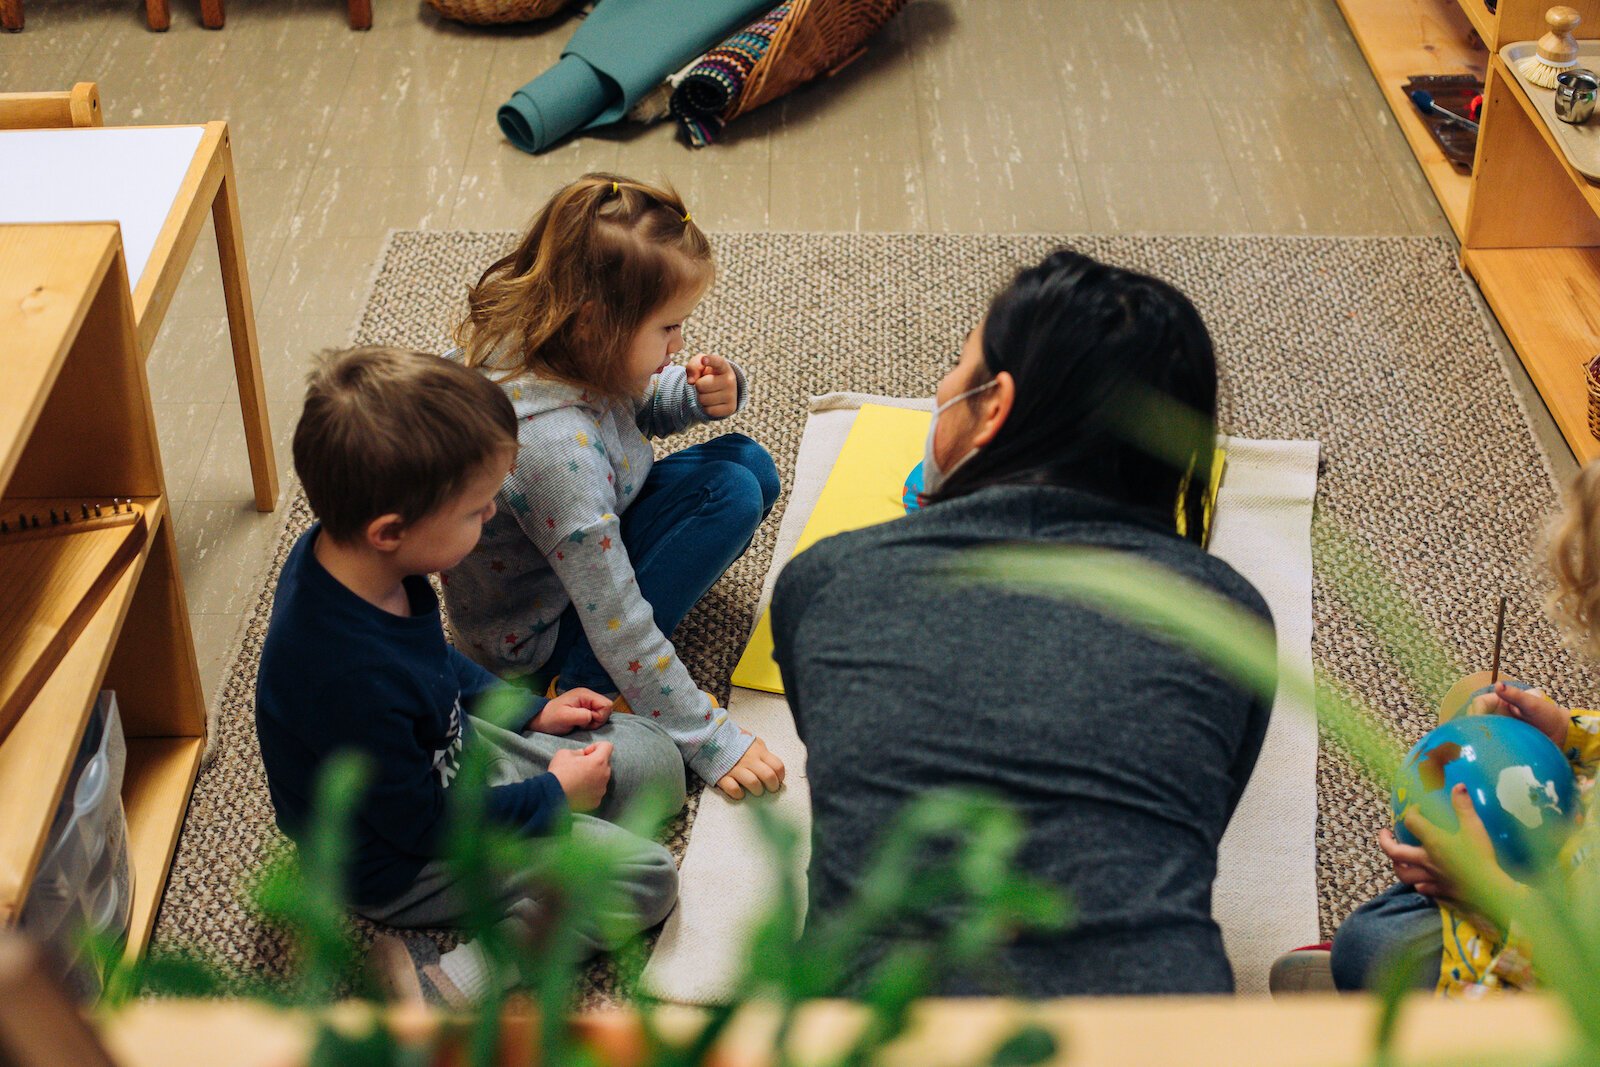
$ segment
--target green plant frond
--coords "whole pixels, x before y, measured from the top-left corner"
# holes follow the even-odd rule
[[[1347,603],[1353,615],[1362,620],[1392,659],[1400,674],[1428,693],[1442,694],[1460,673],[1455,653],[1441,643],[1416,609],[1406,589],[1391,574],[1386,566],[1351,533],[1328,514],[1320,513],[1312,531],[1318,550],[1318,567],[1334,596]],[[1208,481],[1214,451],[1211,446],[1217,431],[1213,421],[1161,391],[1137,387],[1119,404],[1114,431],[1126,441],[1181,473],[1195,463],[1194,477]]]
[[[988,1067],[1034,1067],[1057,1060],[1065,1052],[1056,1033],[1034,1024],[1024,1026],[1001,1043],[991,1055]]]
[[[1379,559],[1342,525],[1329,516],[1321,514],[1314,529],[1324,586],[1365,624],[1366,631],[1379,642],[1400,675],[1413,683],[1432,700],[1441,696],[1463,672],[1458,653],[1441,642],[1414,604],[1409,593]],[[1484,610],[1491,609],[1486,600]]]
[[[1387,1067],[1391,1062],[1394,1041],[1402,1009],[1407,999],[1418,992],[1418,981],[1426,965],[1431,962],[1432,950],[1422,945],[1413,945],[1405,947],[1379,964],[1377,976],[1371,983],[1373,995],[1380,1005],[1374,1040],[1374,1067]]]
[[[502,683],[477,698],[473,705],[472,716],[507,731],[513,731],[529,719],[529,705],[536,697],[526,689],[516,685]]]
[[[1020,545],[974,551],[950,571],[957,581],[1004,585],[1082,603],[1113,618],[1165,637],[1204,661],[1211,669],[1268,704],[1281,689],[1299,705],[1316,708],[1320,723],[1340,746],[1381,786],[1386,789],[1404,752],[1383,725],[1320,671],[1309,686],[1295,673],[1279,678],[1277,647],[1270,624],[1213,591],[1161,567],[1124,553],[1071,546]]]
[[[316,781],[311,817],[298,850],[282,853],[269,867],[253,890],[254,902],[266,919],[286,930],[295,945],[301,970],[286,996],[291,1003],[325,1003],[337,994],[355,971],[359,953],[350,932],[347,907],[348,866],[354,818],[370,777],[370,761],[358,752],[342,752],[327,760]]]
[[[147,955],[131,960],[126,955],[124,938],[86,929],[78,938],[78,944],[104,979],[97,1009],[104,1011],[115,1011],[139,996],[169,996],[191,998],[211,998],[223,996],[229,985],[217,968],[197,958],[181,953]]]

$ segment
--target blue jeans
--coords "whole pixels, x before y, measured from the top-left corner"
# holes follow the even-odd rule
[[[655,462],[637,497],[621,517],[621,537],[634,569],[639,592],[651,606],[656,627],[669,638],[685,616],[750,544],[756,529],[773,507],[780,492],[778,473],[769,452],[745,435],[730,434],[682,450]],[[540,674],[558,676],[561,691],[581,686],[612,695],[619,689],[595,655],[574,606],[570,606],[560,619],[557,642]]]
[[[1333,940],[1330,964],[1335,985],[1339,990],[1350,992],[1364,990],[1377,977],[1376,968],[1392,955],[1410,945],[1427,946],[1426,962],[1417,980],[1417,987],[1433,990],[1438,982],[1443,949],[1443,933],[1438,905],[1431,899],[1402,884],[1396,884],[1361,906],[1340,925]]]

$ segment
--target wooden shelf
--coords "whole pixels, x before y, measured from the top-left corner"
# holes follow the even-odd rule
[[[0,748],[0,810],[5,812],[6,832],[0,836],[0,924],[11,924],[19,916],[44,848],[45,840],[88,719],[112,657],[116,639],[129,610],[154,541],[152,534],[114,585]],[[161,522],[165,510],[163,498],[140,498],[151,531]]]
[[[1469,45],[1469,33],[1474,27],[1463,8],[1453,0],[1338,0],[1340,7],[1414,155],[1458,238],[1464,234],[1472,178],[1459,172],[1444,155],[1401,86],[1415,75],[1485,75],[1489,53]],[[1464,6],[1482,0],[1461,0]]]
[[[147,944],[204,745],[207,722],[150,400],[118,227],[114,223],[0,225],[0,336],[6,340],[0,364],[0,498],[27,511],[128,497],[143,506],[145,537],[138,550],[95,605],[86,622],[49,673],[0,746],[0,926],[16,923],[27,898],[92,707],[101,689],[115,690],[128,753],[122,790],[134,887],[127,951],[137,956]],[[9,621],[21,625],[60,617],[60,598],[84,595],[75,586],[51,585],[57,600],[16,598]]]
[[[1538,111],[1522,85],[1497,57],[1497,79],[1544,143],[1545,149],[1583,199],[1587,202],[1590,211],[1600,216],[1600,186],[1591,181],[1572,166],[1543,117]],[[1514,116],[1508,116],[1506,121],[1516,121]]]
[[[1547,30],[1543,17],[1550,6],[1554,6],[1556,0],[1499,0],[1497,17],[1495,16],[1495,38],[1485,37],[1485,42],[1495,51],[1508,44],[1536,40]],[[1576,35],[1580,39],[1600,37],[1600,0],[1559,0],[1578,11],[1581,19]],[[1473,0],[1462,0],[1463,5]]]
[[[88,312],[94,295],[104,281],[119,244],[106,242],[106,224],[81,224],[51,228],[60,232],[55,247],[36,273],[0,273],[0,337],[6,337],[7,358],[0,360],[0,487],[9,481],[55,381]],[[0,262],[38,256],[42,248],[37,227],[0,227]],[[15,358],[25,352],[29,358]]]
[[[1572,168],[1516,78],[1495,58],[1486,85],[1486,105],[1462,264],[1474,277],[1579,463],[1600,457],[1600,443],[1589,432],[1584,364],[1600,350],[1600,190]]]
[[[1501,249],[1467,249],[1462,260],[1475,279],[1580,464],[1600,456],[1600,442],[1588,430],[1583,364],[1600,351],[1600,248],[1569,248]]]
[[[134,882],[134,895],[126,950],[131,959],[141,953],[148,942],[165,887],[166,875],[184,818],[205,743],[202,737],[158,738],[129,738],[127,765],[122,793],[128,824],[128,847]]]
[[[938,1066],[989,1062],[995,1049],[1027,1023],[1053,1034],[1062,1050],[1049,1061],[1062,1067],[1125,1067],[1150,1064],[1221,1067],[1271,1063],[1275,1067],[1342,1067],[1369,1062],[1382,1008],[1372,995],[1327,993],[1286,997],[1083,997],[1029,1002],[980,998],[923,1000],[913,1007],[906,1032],[873,1062]],[[316,1038],[315,1017],[303,1010],[277,1010],[250,1001],[146,998],[96,1020],[103,1040],[121,1067],[277,1067],[308,1062]],[[1551,1062],[1574,1041],[1571,1017],[1550,993],[1459,1002],[1419,997],[1408,1001],[1396,1024],[1394,1057],[1404,1063]],[[811,1063],[835,1056],[861,1034],[867,1008],[841,1001],[816,1001],[801,1007],[791,1032],[797,1061]],[[755,1004],[743,1008],[709,1055],[710,1062],[752,1064],[772,1063],[780,1017],[773,1005]],[[643,1040],[634,1015],[620,1010],[577,1016],[575,1031],[607,1066],[640,1062]],[[707,1009],[685,1007],[657,1020],[673,1041],[687,1043],[706,1022]],[[337,1016],[353,1032],[361,1032],[374,1012],[369,1004],[345,1003]],[[536,1024],[525,1012],[513,1033]],[[389,1009],[391,1023],[399,1028],[401,1007]],[[417,1028],[417,1012],[407,1008],[406,1023]]]
[[[1479,36],[1488,51],[1495,51],[1498,47],[1497,42],[1499,27],[1499,19],[1498,12],[1490,12],[1482,0],[1458,0],[1463,12]]]

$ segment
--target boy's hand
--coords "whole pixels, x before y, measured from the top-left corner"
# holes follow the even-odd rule
[[[579,750],[565,749],[558,750],[548,763],[548,771],[556,777],[566,795],[569,808],[575,812],[588,812],[597,808],[605,796],[611,776],[612,743],[598,742]]]
[[[732,800],[742,799],[746,792],[759,796],[767,792],[776,792],[783,784],[786,771],[782,762],[775,754],[770,752],[760,738],[755,738],[745,753],[731,770],[716,783],[717,787]]]
[[[700,354],[691,358],[686,365],[687,381],[696,388],[699,404],[706,414],[714,418],[722,418],[732,415],[737,410],[738,390],[737,375],[727,359],[715,355]]]
[[[564,735],[576,729],[590,730],[595,729],[607,722],[612,712],[613,701],[589,689],[575,688],[549,700],[544,708],[525,728],[524,734],[541,733],[553,735]]]
[[[1565,745],[1571,711],[1550,699],[1541,690],[1525,690],[1498,682],[1493,692],[1476,698],[1468,708],[1467,715],[1504,715],[1518,719],[1534,726],[1560,748]]]

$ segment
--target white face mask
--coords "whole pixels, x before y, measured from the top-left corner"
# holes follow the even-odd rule
[[[922,467],[922,494],[931,495],[937,492],[947,477],[980,450],[974,447],[950,466],[949,470],[941,471],[934,456],[934,444],[939,415],[953,405],[998,384],[997,378],[984,384],[965,391],[944,404],[936,404],[930,422]]]

